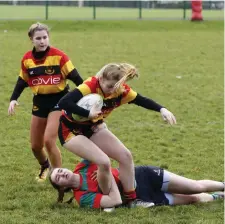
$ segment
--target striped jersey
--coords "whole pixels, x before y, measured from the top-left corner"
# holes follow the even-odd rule
[[[66,54],[56,48],[50,47],[49,51],[46,54],[43,59],[35,59],[31,51],[27,52],[24,56],[21,62],[21,68],[19,76],[28,84],[32,91],[35,95],[40,94],[51,94],[58,93],[62,91],[66,88],[67,83],[66,78],[69,73],[75,68],[74,66]]]
[[[74,189],[74,196],[80,207],[99,208],[100,208],[100,202],[103,195],[99,188],[97,180],[92,180],[91,178],[91,174],[98,169],[96,164],[90,162],[90,161],[86,160],[82,160],[75,168],[74,173],[79,174],[80,176],[80,185],[78,189]],[[114,177],[117,184],[120,184],[119,176],[119,172],[118,169],[112,168],[112,173]]]
[[[92,121],[95,122],[102,119],[107,117],[113,110],[123,104],[129,103],[135,99],[137,95],[137,92],[136,92],[130,88],[127,84],[123,84],[123,86],[125,90],[123,93],[114,93],[108,96],[105,96],[101,89],[99,82],[97,77],[89,77],[89,78],[82,83],[82,84],[77,87],[82,94],[84,96],[92,93],[96,93],[102,96],[103,100],[102,115],[96,119]]]

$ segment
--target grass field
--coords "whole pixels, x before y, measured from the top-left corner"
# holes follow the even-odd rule
[[[223,22],[214,22],[193,23],[186,21],[163,22],[159,21],[88,21],[84,22],[74,21],[50,21],[46,23],[51,27],[51,43],[67,53],[84,78],[94,74],[100,67],[109,62],[116,61],[125,61],[136,64],[140,71],[142,77],[129,83],[136,91],[153,99],[165,106],[175,114],[178,124],[173,127],[163,123],[160,114],[137,107],[128,105],[118,109],[107,120],[108,127],[117,135],[132,152],[136,164],[149,164],[161,166],[186,177],[197,179],[209,179],[223,180],[224,174],[224,156],[223,99],[224,95],[223,68],[224,59],[223,54],[224,49],[223,40]],[[134,224],[139,223],[170,224],[222,224],[224,212],[223,202],[172,207],[156,207],[149,210],[140,209],[128,210],[122,209],[113,214],[105,214],[99,211],[85,210],[78,209],[76,205],[55,205],[56,193],[48,182],[39,185],[33,180],[38,171],[38,165],[31,152],[29,145],[29,125],[31,116],[32,96],[30,89],[25,90],[19,99],[20,104],[14,117],[7,117],[7,110],[10,96],[17,78],[21,59],[24,53],[32,47],[27,36],[27,30],[33,21],[0,21],[0,41],[1,45],[0,64],[1,109],[0,128],[1,143],[0,170],[0,223],[9,224],[46,224],[55,223],[66,224],[71,223],[92,224],[107,223],[116,224],[127,223]],[[79,159],[60,147],[63,155],[63,165],[71,170]]]
[[[45,19],[46,11],[45,6],[14,6],[0,5],[0,19]],[[48,13],[49,19],[93,19],[93,7],[85,7],[81,8],[75,7],[65,7],[49,6]],[[139,8],[128,9],[124,8],[110,8],[96,7],[96,19],[135,19],[139,18]],[[183,19],[183,9],[142,9],[142,19]],[[224,10],[203,10],[203,15],[204,19],[224,19]],[[189,19],[191,18],[191,10],[186,10],[186,18]]]

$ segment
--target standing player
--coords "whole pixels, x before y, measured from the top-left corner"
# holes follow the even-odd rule
[[[123,104],[132,103],[150,110],[153,110],[161,113],[164,119],[166,119],[171,125],[176,123],[176,120],[173,114],[162,106],[152,100],[142,96],[133,90],[125,83],[133,78],[138,76],[138,71],[134,66],[126,63],[112,63],[105,66],[96,74],[98,75],[89,78],[81,85],[61,99],[59,103],[60,108],[65,110],[60,119],[59,137],[62,145],[67,149],[80,157],[96,163],[100,169],[109,171],[110,167],[110,162],[109,157],[119,162],[120,173],[120,177],[124,190],[124,195],[128,203],[132,202],[136,197],[136,193],[134,187],[134,168],[133,159],[131,153],[117,137],[113,133],[109,131],[104,123],[104,119],[115,109]],[[84,96],[91,93],[96,93],[102,96],[104,103],[101,111],[96,110],[96,107],[92,107],[90,111],[79,107],[76,103]],[[72,114],[76,114],[84,117],[88,117],[91,121],[81,122],[74,119]]]
[[[17,100],[24,89],[29,86],[33,93],[33,103],[30,135],[31,147],[34,155],[38,161],[41,167],[37,180],[42,181],[46,179],[47,171],[48,173],[49,164],[48,157],[52,167],[61,167],[61,155],[59,150],[56,145],[57,133],[59,122],[58,122],[61,112],[57,104],[60,99],[68,92],[68,85],[66,80],[70,79],[77,85],[81,84],[83,81],[78,72],[66,54],[56,48],[50,46],[49,39],[49,29],[45,24],[35,23],[29,28],[28,35],[34,47],[32,51],[28,51],[22,58],[20,74],[11,97],[8,112],[9,116],[15,114],[15,108],[18,104]],[[47,150],[48,156],[47,155],[43,147]]]

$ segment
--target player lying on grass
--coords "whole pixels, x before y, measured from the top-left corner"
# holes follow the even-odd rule
[[[182,205],[200,202],[208,202],[220,198],[224,198],[224,183],[222,182],[211,180],[196,180],[190,179],[180,176],[158,167],[150,166],[135,166],[136,192],[137,197],[136,206],[149,207],[153,205]],[[57,189],[59,193],[58,201],[63,201],[63,196],[65,191],[73,190],[74,197],[80,206],[80,207],[99,208],[104,208],[116,206],[121,203],[121,199],[118,195],[113,185],[110,192],[108,195],[103,195],[99,187],[96,176],[97,170],[97,165],[86,160],[82,160],[75,168],[74,172],[64,168],[59,168],[53,169],[49,177],[53,187]],[[122,196],[123,194],[122,184],[119,179],[119,170],[115,168],[112,168],[112,173]],[[211,194],[204,192],[215,192]]]

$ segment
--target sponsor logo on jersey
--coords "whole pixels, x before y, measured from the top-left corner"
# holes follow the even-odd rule
[[[61,80],[61,75],[55,75],[53,76],[42,76],[31,78],[29,81],[29,85],[31,86],[46,85],[55,85],[60,84]]]

